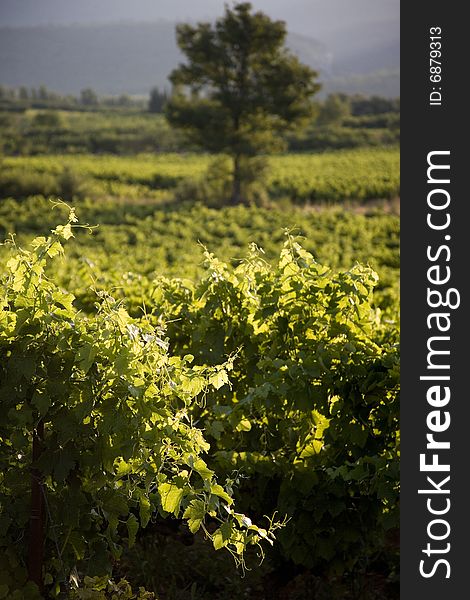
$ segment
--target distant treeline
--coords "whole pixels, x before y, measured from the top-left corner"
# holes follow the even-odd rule
[[[124,94],[113,96],[106,96],[100,95],[91,88],[82,89],[78,96],[66,95],[53,91],[42,85],[38,87],[8,87],[0,84],[0,109],[7,109],[12,106],[18,109],[37,108],[75,109],[79,107],[133,107],[141,109],[147,108],[151,112],[162,112],[170,93],[165,89],[161,90],[157,87],[151,88],[148,99]],[[315,102],[319,110],[320,120],[329,120],[349,114],[353,116],[374,115],[389,113],[400,113],[400,98],[386,98],[378,96],[350,95],[342,93],[332,93],[323,102],[319,101]]]
[[[156,87],[151,89],[149,98],[132,96],[128,94],[122,94],[115,96],[106,96],[100,95],[91,88],[82,89],[78,96],[63,94],[49,90],[46,86],[32,87],[21,86],[17,88],[0,85],[0,110],[25,110],[30,108],[45,109],[77,110],[82,109],[90,110],[104,108],[133,108],[139,110],[147,109],[151,112],[161,112],[167,97],[166,90],[161,91]]]
[[[293,151],[323,151],[327,149],[337,149],[376,146],[385,146],[399,143],[400,135],[400,98],[390,99],[377,96],[348,95],[340,93],[331,94],[323,101],[316,101],[316,115],[309,125],[302,131],[289,137],[289,149]]]
[[[13,88],[0,85],[0,151],[7,155],[31,155],[61,153],[88,153],[128,155],[144,152],[175,152],[197,151],[195,147],[190,146],[180,133],[171,128],[164,117],[165,106],[169,93],[156,87],[151,88],[148,98],[138,98],[123,94],[119,96],[99,96],[92,88],[86,88],[77,96],[63,95],[41,86],[37,88]],[[322,101],[315,101],[314,117],[304,128],[287,137],[289,151],[321,151],[336,149],[395,145],[399,142],[400,130],[400,100],[374,96],[348,95],[335,92]]]

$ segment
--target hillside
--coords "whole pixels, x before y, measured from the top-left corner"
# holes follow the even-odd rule
[[[42,25],[0,28],[0,83],[9,86],[38,86],[42,84],[59,92],[77,94],[82,88],[91,87],[101,94],[146,94],[153,85],[168,87],[167,76],[182,58],[175,41],[175,22],[160,20],[151,22],[123,22],[65,25]],[[288,34],[287,45],[306,63],[320,71],[325,93],[338,88],[338,77],[340,77],[340,91],[399,96],[399,45],[391,30],[388,35],[373,35],[368,47],[360,37],[357,24],[348,24],[340,36],[324,33],[330,39],[327,43],[303,34],[293,33]],[[382,23],[373,27],[379,32],[387,29]],[[361,75],[360,90],[357,89],[357,75]],[[348,45],[344,46],[344,39],[349,40]]]
[[[16,28],[10,27],[0,29],[0,83],[12,86],[26,85],[33,86],[45,85],[51,89],[66,93],[77,93],[85,87],[91,87],[103,94],[146,94],[152,85],[168,87],[167,75],[183,58],[175,42],[175,23],[160,21],[152,23],[117,23],[86,25],[54,25]],[[318,69],[328,70],[330,57],[324,46],[305,36],[290,34],[288,40],[288,45],[302,60]]]

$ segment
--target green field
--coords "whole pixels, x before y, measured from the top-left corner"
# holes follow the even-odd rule
[[[4,157],[0,177],[0,197],[23,197],[36,194],[50,195],[55,194],[64,196],[60,180],[65,168],[72,172],[76,181],[75,185],[84,188],[87,194],[98,198],[111,196],[132,199],[146,198],[168,200],[176,187],[183,182],[201,179],[212,159],[208,155],[194,154],[144,154],[131,157],[122,157],[107,155],[52,155],[25,157]],[[387,199],[399,196],[399,153],[397,148],[383,148],[328,152],[317,154],[290,154],[269,157],[268,194],[274,198],[286,198],[295,202],[336,202]],[[66,190],[72,201],[74,189]]]
[[[320,262],[335,268],[348,268],[358,262],[369,265],[377,271],[380,277],[379,290],[387,295],[380,299],[388,306],[397,303],[399,256],[399,217],[395,214],[386,214],[374,208],[364,214],[336,206],[319,210],[308,210],[298,207],[283,208],[227,207],[220,209],[209,208],[199,204],[180,209],[176,207],[158,208],[153,203],[128,204],[109,199],[98,202],[82,201],[76,204],[77,212],[82,222],[99,226],[90,233],[78,233],[80,244],[70,243],[69,259],[59,267],[67,278],[83,276],[88,269],[88,282],[93,273],[110,286],[124,273],[130,272],[150,278],[159,274],[194,279],[201,274],[204,248],[235,265],[253,243],[262,248],[268,260],[275,260],[284,241],[286,232],[299,236],[304,246]],[[17,234],[18,244],[36,234],[47,234],[66,209],[53,209],[51,201],[39,197],[24,201],[5,200],[0,206],[0,232]],[[84,294],[85,280],[79,278],[74,285],[74,292],[79,296]],[[86,269],[81,257],[85,257],[95,265]]]
[[[0,150],[7,155],[25,155],[95,153],[107,153],[130,156],[137,153],[152,152],[188,151],[189,147],[181,134],[170,127],[162,114],[149,113],[142,108],[97,108],[93,110],[56,109],[50,107],[34,108],[28,107],[35,102],[22,103],[18,100],[12,103],[11,110],[5,110],[0,100]],[[288,149],[292,151],[324,151],[330,149],[395,146],[399,143],[399,114],[395,112],[383,112],[379,115],[371,114],[346,117],[342,122],[336,122],[325,125],[316,125],[314,121],[306,128],[287,136]]]
[[[171,600],[192,597],[176,590],[193,590],[197,599],[244,599],[254,587],[267,600],[265,577],[278,577],[279,565],[296,569],[303,579],[290,584],[301,595],[305,580],[325,591],[325,598],[353,598],[357,586],[376,599],[393,598],[397,561],[396,546],[388,540],[398,525],[398,410],[399,368],[398,261],[399,217],[373,208],[364,214],[339,206],[318,210],[247,207],[242,206],[213,209],[200,205],[160,209],[153,203],[122,203],[114,199],[76,202],[79,219],[99,228],[74,230],[75,239],[64,240],[65,257],[53,239],[38,238],[31,249],[28,242],[68,219],[65,206],[52,209],[48,199],[32,198],[24,201],[4,200],[0,205],[0,222],[4,230],[16,229],[15,244],[1,247],[3,320],[0,325],[1,355],[6,368],[4,401],[10,407],[7,425],[0,432],[16,455],[0,462],[10,474],[0,485],[24,501],[9,504],[3,515],[7,533],[0,549],[19,533],[15,523],[28,518],[28,461],[30,420],[40,415],[62,441],[58,455],[52,446],[47,458],[60,464],[47,478],[48,494],[68,507],[53,531],[63,546],[63,558],[91,574],[96,572],[81,558],[88,549],[98,573],[109,566],[102,545],[103,518],[111,521],[106,534],[115,538],[126,522],[139,530],[133,549],[124,541],[112,543],[121,560],[119,572],[136,585],[159,591]],[[190,535],[182,517],[194,531],[200,522],[193,507],[202,506],[214,533],[213,519],[230,493],[234,494],[240,522],[266,526],[265,516],[289,517],[261,569],[251,548],[246,553],[249,576],[241,580],[229,556],[211,556],[202,531]],[[143,438],[171,452],[163,467],[135,459],[122,470],[121,450],[127,457],[137,419],[148,420]],[[104,513],[87,520],[89,496],[73,494],[63,478],[72,477],[74,464]],[[178,494],[163,502],[134,483],[144,467],[151,478],[158,472],[159,490]],[[172,435],[191,435],[191,452],[202,452],[201,480],[187,468],[194,463]],[[149,395],[163,364],[174,379],[152,399]],[[46,404],[36,398],[30,408],[26,393],[30,380],[48,392]],[[157,344],[148,356],[136,340],[136,332]],[[164,529],[170,513],[178,518],[170,538]],[[106,470],[88,475],[90,456]],[[61,578],[60,569],[52,562],[48,572],[52,582]],[[230,522],[222,531],[239,537],[237,522]],[[10,553],[5,567],[7,575],[20,558]],[[216,549],[229,540],[212,536]],[[176,375],[185,363],[196,371]],[[90,409],[94,434],[83,415]],[[64,402],[70,402],[69,417],[64,413]],[[104,436],[101,444],[92,443],[95,436]],[[157,515],[145,528],[151,510]],[[54,555],[53,538],[46,541]],[[17,568],[18,582],[25,574]]]
[[[138,152],[155,152],[176,150],[181,144],[181,136],[172,130],[162,116],[134,110],[98,111],[49,110],[26,109],[16,112],[0,111],[0,130],[2,138],[0,147],[7,154],[27,155],[32,154],[36,155],[66,152],[71,154],[83,152],[103,152],[132,154]]]

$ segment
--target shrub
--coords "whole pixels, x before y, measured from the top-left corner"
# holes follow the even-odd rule
[[[385,551],[387,531],[398,524],[398,414],[399,367],[396,329],[380,319],[380,313],[372,308],[372,293],[378,278],[372,270],[358,265],[345,272],[335,272],[319,264],[293,240],[288,239],[276,268],[268,265],[256,250],[234,270],[207,253],[206,276],[194,287],[175,281],[156,295],[155,313],[171,321],[169,335],[173,350],[181,354],[191,353],[199,365],[215,365],[222,357],[236,352],[232,385],[207,396],[205,408],[193,407],[193,417],[203,423],[214,452],[212,464],[229,476],[234,471],[251,477],[242,481],[236,495],[244,509],[259,515],[275,510],[291,518],[279,537],[284,558],[307,567],[322,568],[338,573],[364,565],[375,553]]]
[[[38,195],[48,196],[51,195],[57,195],[59,188],[57,180],[53,175],[46,173],[30,172],[20,169],[5,169],[0,175],[0,198],[12,197],[18,199],[23,199],[29,196]]]

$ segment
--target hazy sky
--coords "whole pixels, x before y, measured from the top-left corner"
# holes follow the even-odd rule
[[[162,18],[172,20],[179,20],[211,18],[222,13],[225,2],[221,0],[53,0],[0,0],[0,25],[24,26],[37,24],[129,20],[153,20]],[[399,8],[399,0],[253,0],[252,4],[275,18],[286,20],[290,30],[320,38],[335,30],[357,25],[375,22],[388,22],[389,26],[398,28]]]
[[[159,56],[159,65],[169,53],[178,61],[173,22],[211,20],[223,15],[225,4],[233,5],[233,1],[215,0],[0,0],[0,27],[28,27],[42,25],[53,25],[48,28],[37,28],[32,31],[4,29],[0,34],[0,81],[7,85],[37,85],[41,82],[58,91],[73,89],[64,74],[73,71],[76,87],[90,85],[100,89],[96,78],[89,75],[95,66],[103,71],[102,93],[140,89],[142,85],[136,83],[126,90],[126,81],[109,83],[109,65],[103,63],[104,55],[114,56],[113,65],[127,69],[128,78],[141,69],[141,80],[148,79],[143,63],[147,58],[149,74],[156,71],[154,54]],[[299,56],[309,64],[322,70],[324,78],[351,76],[378,73],[383,80],[383,72],[392,70],[393,88],[380,86],[377,93],[397,95],[399,83],[399,0],[252,0],[252,5],[272,18],[287,21],[287,31],[310,38],[303,43],[304,51],[298,46]],[[171,38],[165,42],[165,35],[156,27],[154,36],[144,49],[142,36],[130,34],[130,24],[126,25],[125,39],[114,40],[111,49],[110,31],[97,28],[97,39],[93,38],[93,27],[83,34],[89,44],[96,48],[96,65],[89,65],[90,57],[81,46],[80,27],[55,28],[55,25],[119,23],[132,21],[147,31],[153,23],[164,20]],[[130,58],[140,56],[139,65],[129,65]],[[343,89],[344,82],[340,81],[335,89]],[[363,89],[359,81],[354,88]],[[376,93],[374,87],[367,93]],[[55,78],[54,68],[60,76]],[[174,64],[166,66],[170,71]]]

